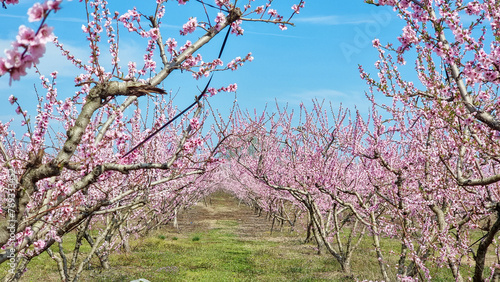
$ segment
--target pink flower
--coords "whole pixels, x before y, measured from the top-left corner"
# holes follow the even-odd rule
[[[39,63],[39,58],[43,57],[44,54],[46,50],[45,45],[46,44],[40,44],[36,45],[33,45],[28,48],[30,49],[28,49],[31,55],[29,59],[27,57],[29,56],[25,56],[24,60],[27,61],[37,64]]]
[[[14,80],[20,80],[21,75],[22,76],[24,76],[27,74],[26,69],[27,68],[31,67],[31,63],[29,62],[28,61],[25,65],[25,66],[18,68],[14,68],[10,70],[11,79]],[[21,114],[25,115],[27,114],[23,113]]]
[[[45,10],[43,6],[39,3],[35,3],[28,11],[29,19],[27,19],[31,22],[39,21],[42,20],[45,14]]]
[[[305,3],[305,1],[304,1],[299,5],[295,4],[291,7],[295,12],[295,13],[299,14],[300,13],[300,9],[304,7]]]
[[[8,72],[8,69],[5,65],[6,60],[4,58],[0,58],[0,76],[1,76]]]
[[[277,17],[278,15],[277,11],[274,9],[269,9],[268,14],[272,17]]]
[[[227,91],[230,92],[236,92],[237,88],[237,84],[235,82],[234,84],[230,84],[227,88]]]
[[[181,54],[183,52],[192,45],[192,42],[189,40],[187,40],[184,46],[183,45],[180,49]]]
[[[185,5],[189,0],[178,0],[178,4],[181,5]]]
[[[265,8],[262,4],[262,6],[257,7],[255,10],[256,13],[259,14],[263,13],[265,9]]]
[[[229,5],[229,1],[227,0],[215,0],[216,5],[220,7],[221,7],[225,5]]]
[[[44,24],[40,29],[37,35],[37,37],[40,41],[41,43],[45,44],[53,40],[54,36],[52,30],[53,32],[53,27],[49,27],[48,25]]]
[[[6,1],[1,1],[4,2],[6,4],[17,4],[20,2],[17,0],[4,0]]]
[[[26,227],[26,228],[23,235],[28,237],[33,235],[33,230],[32,232],[31,227],[27,226],[29,227]]]
[[[195,16],[194,18],[190,18],[188,22],[183,25],[183,29],[180,32],[181,35],[186,35],[195,31],[198,24],[197,23],[197,19]]]
[[[33,243],[33,245],[37,251],[38,250],[43,249],[45,245],[45,241],[44,241],[40,239],[40,240],[37,241]]]
[[[242,20],[238,20],[232,23],[231,24],[231,33],[238,35],[243,35],[244,29],[240,26],[242,22]]]
[[[22,64],[21,53],[20,53],[16,50],[11,50],[13,49],[9,50],[6,50],[5,52],[6,56],[4,64],[7,69],[16,68],[21,66]]]
[[[59,9],[60,11],[60,5],[62,1],[63,0],[54,0],[56,1],[48,0],[50,1],[46,1],[43,6],[47,10],[54,10],[56,13]]]
[[[168,38],[166,42],[166,46],[168,47],[167,50],[170,54],[173,54],[175,46],[176,47],[177,47],[177,43],[175,39],[169,38]]]
[[[498,72],[493,70],[488,70],[490,71],[486,71],[484,75],[485,79],[490,82],[495,82],[497,80],[498,76]]]
[[[34,44],[36,44],[35,41],[36,40],[35,31],[32,29],[23,25],[20,25],[18,34],[16,37],[17,43],[22,46],[28,46]]]
[[[211,97],[217,94],[218,93],[217,89],[211,87],[207,89],[207,92],[209,92]]]
[[[10,104],[14,104],[17,100],[17,98],[12,95],[10,95],[8,99],[10,103]]]
[[[221,12],[219,12],[216,17],[215,21],[217,24],[216,23],[215,28],[216,30],[220,30],[222,29],[222,25],[224,25],[226,21],[225,15]]]
[[[476,1],[472,2],[467,3],[466,12],[468,15],[479,15],[482,9],[480,4]]]
[[[190,120],[190,125],[193,130],[196,130],[200,128],[201,126],[200,122],[199,122],[198,118],[194,118]]]

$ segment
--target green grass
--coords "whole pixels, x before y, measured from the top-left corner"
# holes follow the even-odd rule
[[[83,272],[81,281],[130,281],[141,277],[152,281],[354,281],[356,280],[343,274],[337,261],[323,249],[323,255],[316,255],[315,244],[303,244],[304,234],[284,232],[275,232],[271,235],[265,227],[259,231],[255,231],[250,238],[243,235],[249,235],[241,230],[245,220],[244,214],[235,214],[227,219],[225,214],[216,219],[210,219],[211,225],[187,229],[164,228],[150,232],[147,237],[129,241],[132,251],[128,253],[112,253],[109,258],[110,270],[99,269],[100,262],[94,257]],[[353,272],[358,280],[382,280],[371,237],[366,236],[353,255],[351,264]],[[27,273],[23,276],[22,281],[60,281],[56,264],[46,253],[35,258],[29,265]],[[393,266],[397,263],[397,255],[390,255],[389,250],[400,251],[400,241],[384,238],[381,243],[383,252],[388,263]],[[453,281],[449,268],[432,268],[431,273],[434,281]],[[64,248],[69,251],[76,241],[72,233],[64,239]],[[91,250],[89,244],[83,244],[80,249],[83,254]],[[4,274],[8,266],[3,263],[0,267],[0,277]],[[472,269],[463,267],[464,277],[470,276]],[[217,211],[217,204],[210,208]],[[57,253],[57,248],[53,245],[52,249]],[[224,208],[229,205],[226,200]],[[395,272],[392,266],[390,271]],[[477,237],[482,237],[478,232]],[[265,221],[264,216],[260,220]]]
[[[153,281],[301,281],[313,281],[330,280],[334,277],[340,277],[336,272],[337,268],[330,256],[303,255],[292,251],[289,247],[300,247],[301,243],[297,240],[291,245],[273,241],[261,240],[253,241],[243,240],[234,233],[234,229],[238,227],[238,223],[233,221],[221,221],[219,227],[202,232],[198,231],[190,234],[176,234],[177,240],[165,240],[164,237],[173,235],[161,230],[161,234],[152,234],[141,240],[131,241],[132,252],[128,254],[124,253],[114,253],[109,256],[111,269],[104,271],[96,267],[84,270],[81,281],[129,281],[134,279],[143,278]],[[22,281],[58,281],[57,268],[55,264],[45,253],[31,262],[28,271]],[[64,242],[68,249],[73,245],[75,239]],[[81,249],[84,253],[89,250],[88,245],[84,245]],[[99,265],[93,259],[92,264]]]

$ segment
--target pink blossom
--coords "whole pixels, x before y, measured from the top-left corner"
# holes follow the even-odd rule
[[[195,31],[198,24],[197,23],[197,19],[195,16],[194,18],[190,18],[188,22],[183,25],[183,29],[180,32],[181,35],[186,35]]]
[[[28,55],[27,57],[26,55],[24,60],[26,61],[30,61],[36,64],[40,63],[39,62],[39,58],[41,58],[44,54],[46,50],[45,45],[43,44],[36,44],[38,45],[33,45],[28,48],[29,53],[30,51],[31,56],[29,56],[31,59],[32,60],[28,60]]]
[[[294,12],[298,14],[300,13],[300,9],[303,8],[304,8],[305,2],[304,0],[300,5],[295,4],[291,7]]]
[[[17,98],[12,95],[10,95],[8,99],[10,103],[11,104],[15,104],[13,103],[17,102]]]
[[[28,226],[24,231],[23,235],[27,237],[29,237],[33,235],[33,232],[30,226]]]
[[[220,7],[224,6],[228,6],[229,4],[229,0],[215,0],[216,5]]]
[[[225,15],[221,12],[219,12],[216,17],[215,21],[217,24],[216,23],[215,28],[216,30],[220,30],[222,29],[222,25],[224,25],[226,21],[226,19]]]
[[[53,27],[49,27],[48,25],[44,24],[40,29],[38,32],[37,37],[41,43],[45,44],[53,40],[54,37],[53,32]]]
[[[5,51],[6,56],[4,66],[8,69],[20,67],[23,63],[22,60],[21,53],[18,52],[18,50],[11,49]]]
[[[187,40],[185,44],[180,48],[180,52],[182,53],[183,52],[192,45],[192,42],[189,40]]]
[[[489,70],[484,73],[485,80],[491,82],[495,82],[498,78],[498,72],[495,70]]]
[[[479,15],[482,9],[480,4],[476,1],[475,1],[467,3],[466,12],[469,15]]]
[[[178,0],[178,4],[181,5],[185,5],[189,0]]]
[[[43,6],[39,3],[35,3],[28,11],[29,19],[27,19],[31,22],[39,21],[42,20],[45,14],[45,10]]]
[[[17,43],[21,46],[27,46],[38,43],[38,42],[34,41],[36,40],[35,31],[32,29],[23,25],[20,25],[18,34],[16,37]]]
[[[271,17],[277,17],[278,15],[277,11],[274,9],[270,9],[269,8],[268,13]]]
[[[45,246],[45,241],[44,241],[40,239],[40,240],[37,241],[33,243],[33,245],[37,251],[38,250],[43,249]]]
[[[19,0],[2,0],[3,3],[8,4],[18,4],[19,2]]]
[[[0,56],[0,76],[1,76],[8,72],[9,69],[7,68],[5,64],[6,62],[5,58],[1,58]]]
[[[50,0],[48,1],[46,1],[43,6],[47,10],[54,10],[56,13],[59,9],[60,11],[60,5],[62,2],[62,0],[53,0],[55,1]]]
[[[209,92],[211,97],[217,94],[218,93],[217,89],[216,89],[212,87],[211,87],[207,89],[207,92]]]
[[[255,10],[255,11],[257,14],[261,14],[265,11],[265,7],[262,5],[263,6],[258,6]]]
[[[230,84],[227,89],[228,92],[236,92],[237,88],[237,84],[235,82],[234,84]]]
[[[244,31],[244,29],[240,26],[242,22],[242,20],[238,20],[232,23],[231,24],[231,33],[238,35],[243,35]]]
[[[190,120],[190,125],[193,130],[196,130],[200,128],[201,126],[201,124],[199,120],[197,119],[199,118],[194,118]]]
[[[168,38],[166,42],[167,50],[170,54],[173,54],[175,50],[174,48],[177,47],[177,43],[175,39],[169,38]]]

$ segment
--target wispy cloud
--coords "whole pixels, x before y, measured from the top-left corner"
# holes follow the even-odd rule
[[[24,16],[18,15],[4,14],[0,14],[0,17],[16,18],[23,18],[27,19],[28,18],[27,14],[26,16],[22,15]]]
[[[345,16],[329,15],[327,16],[303,17],[294,18],[294,22],[299,23],[303,23],[321,25],[348,25],[364,23],[371,23],[375,21],[372,19],[366,18],[366,16]]]
[[[78,18],[64,17],[52,17],[51,16],[50,21],[72,22],[83,23],[86,23],[86,20]],[[4,14],[0,14],[0,17],[13,18],[28,19],[28,16],[26,15],[20,15]]]
[[[265,33],[261,32],[245,31],[245,33],[252,34],[268,36],[278,37],[295,38],[303,38],[299,36],[288,35],[286,34],[274,33]],[[286,33],[286,31],[282,31],[285,33]]]

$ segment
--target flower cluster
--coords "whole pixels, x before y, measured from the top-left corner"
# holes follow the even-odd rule
[[[21,76],[23,76],[27,74],[26,70],[34,64],[38,64],[40,58],[45,54],[45,45],[53,39],[52,27],[42,24],[37,31],[23,25],[20,26],[16,40],[12,44],[12,49],[5,50],[5,57],[0,58],[0,76],[1,76],[9,72],[11,80],[19,80]],[[46,1],[44,4],[36,3],[28,10],[29,21],[31,22],[40,21],[48,16],[51,11],[57,11],[61,8],[59,6],[62,0],[57,0],[53,1]]]
[[[201,126],[201,124],[198,118],[192,118],[190,121],[190,125],[193,130],[198,130]]]
[[[168,52],[173,56],[177,55],[176,54],[175,48],[177,47],[177,41],[175,39],[169,38],[168,38],[165,44],[167,47],[167,52]]]
[[[215,0],[216,5],[221,8],[224,7],[222,6],[229,7],[230,5],[229,0]]]
[[[226,22],[226,18],[224,14],[221,12],[219,12],[215,20],[216,23],[215,28],[217,30],[221,30],[223,26]]]
[[[130,32],[139,30],[138,29],[134,24],[134,21],[138,23],[139,29],[141,29],[140,23],[141,19],[140,15],[137,11],[135,6],[133,10],[128,10],[128,12],[122,15],[118,18],[118,21],[123,23],[123,24]]]
[[[190,18],[188,22],[183,25],[183,29],[179,31],[181,35],[186,35],[195,31],[198,24],[197,22],[197,18],[195,16],[194,18]]]
[[[290,8],[293,10],[294,10],[294,12],[298,14],[300,13],[300,9],[303,8],[304,8],[305,4],[305,1],[301,1],[303,2],[299,3],[299,5],[295,4]]]
[[[231,33],[238,35],[243,35],[244,31],[244,30],[241,26],[242,20],[238,20],[232,23],[231,24]]]
[[[233,84],[231,84],[227,87],[222,87],[218,89],[211,87],[207,89],[207,92],[210,93],[210,97],[214,96],[215,95],[219,92],[236,92],[237,88],[237,84],[235,83]]]
[[[198,147],[199,147],[203,145],[203,141],[201,138],[197,137],[198,138],[192,138],[186,141],[187,142],[183,145],[183,149],[186,151],[190,152]]]
[[[238,69],[238,67],[242,66],[244,62],[249,61],[251,62],[254,59],[251,52],[249,53],[248,53],[246,57],[242,59],[242,58],[238,56],[235,59],[228,63],[227,68],[233,70],[233,71]]]
[[[196,79],[198,79],[202,77],[203,76],[208,77],[211,71],[212,71],[218,66],[222,66],[223,64],[222,60],[218,59],[216,59],[211,62],[207,62],[207,63],[202,62],[202,63],[198,72],[193,72],[193,77]],[[197,55],[200,56],[201,59],[201,55]]]
[[[1,1],[5,8],[6,3],[7,4],[18,4],[19,2],[19,0],[1,0]]]

